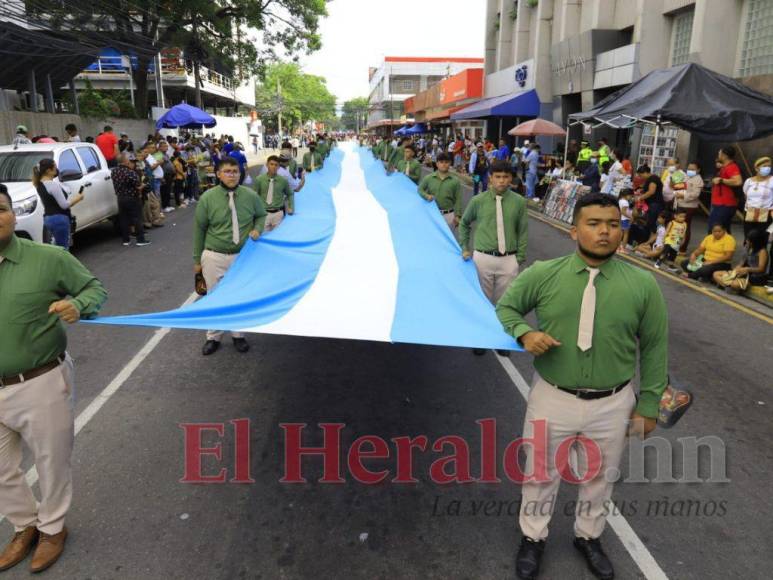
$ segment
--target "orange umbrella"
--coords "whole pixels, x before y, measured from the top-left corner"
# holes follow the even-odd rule
[[[561,127],[551,122],[544,119],[537,118],[520,124],[509,131],[508,134],[514,136],[526,137],[535,136],[563,137],[567,134]]]

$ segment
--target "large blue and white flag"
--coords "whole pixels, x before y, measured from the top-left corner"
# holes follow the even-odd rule
[[[88,322],[92,323],[199,329],[215,329],[277,334],[468,347],[521,350],[519,345],[503,331],[492,306],[481,291],[473,262],[462,261],[460,248],[434,203],[427,203],[417,194],[415,184],[402,174],[386,176],[382,164],[367,151],[345,142],[333,152],[322,170],[308,174],[305,187],[295,197],[295,215],[286,217],[282,224],[256,241],[249,240],[221,282],[207,296],[174,311],[100,318]]]

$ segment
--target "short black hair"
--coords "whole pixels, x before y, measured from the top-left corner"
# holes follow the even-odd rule
[[[731,159],[735,159],[736,153],[736,149],[733,147],[724,147],[719,150],[723,153],[729,158]]]
[[[218,167],[218,170],[222,169],[224,165],[233,166],[237,166],[238,168],[239,164],[238,162],[235,158],[228,156],[224,156],[220,161],[220,163]]]
[[[647,165],[645,164],[640,166],[637,170],[637,174],[651,173],[651,168]]]
[[[490,174],[499,173],[508,173],[512,175],[512,169],[510,165],[507,161],[501,160],[497,160],[492,162],[490,168]]]
[[[411,150],[415,155],[416,153],[416,149],[414,145],[413,144],[409,144],[405,146],[404,145],[404,150]]]
[[[274,162],[279,163],[280,163],[280,159],[279,156],[273,155],[272,155],[267,158],[267,163],[274,161]]]
[[[65,131],[77,131],[77,128],[75,124],[71,123],[65,126]]]
[[[619,210],[618,199],[609,194],[597,193],[589,193],[579,198],[575,205],[573,213],[573,223],[576,224],[578,216],[583,208],[592,206],[609,207],[613,207]]]
[[[9,193],[8,192],[7,186],[4,184],[0,183],[0,195],[1,195],[5,196],[8,200],[9,205],[12,207],[13,203],[13,201]]]
[[[108,125],[105,125],[103,129],[104,132],[112,131],[112,127]]]
[[[446,152],[443,152],[439,154],[438,153],[436,161],[439,162],[443,161],[446,162],[452,162],[451,155]]]

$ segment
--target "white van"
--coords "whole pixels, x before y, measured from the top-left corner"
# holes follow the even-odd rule
[[[84,200],[71,209],[76,221],[76,231],[117,215],[118,207],[110,172],[103,154],[95,145],[88,143],[47,143],[13,146],[0,146],[0,183],[6,184],[13,203],[13,208],[17,218],[16,235],[38,242],[48,242],[50,238],[44,227],[44,207],[31,181],[33,167],[43,158],[53,158],[59,170],[59,180],[68,185],[72,192],[76,193],[85,185]]]

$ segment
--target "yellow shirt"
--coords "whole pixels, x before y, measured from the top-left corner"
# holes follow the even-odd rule
[[[736,247],[736,242],[732,235],[726,233],[723,237],[718,240],[712,235],[709,235],[703,240],[701,245],[705,248],[704,259],[708,262],[713,262],[719,260],[726,252],[734,252]]]

